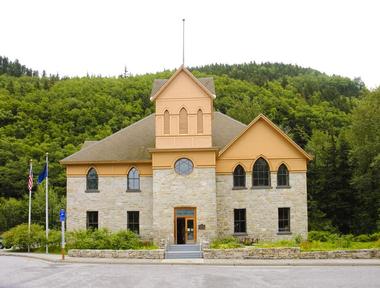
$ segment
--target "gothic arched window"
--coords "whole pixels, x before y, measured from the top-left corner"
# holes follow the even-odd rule
[[[199,109],[197,113],[197,133],[203,133],[203,113],[201,109]]]
[[[262,158],[259,158],[255,163],[253,169],[253,176],[252,174],[253,182],[253,186],[269,186],[270,184],[270,170],[267,161]]]
[[[86,190],[98,190],[98,175],[95,169],[96,168],[90,168],[90,169],[87,174],[86,179]]]
[[[233,186],[234,188],[238,188],[245,187],[246,185],[246,174],[244,169],[241,165],[237,165],[235,169],[234,168],[233,177]]]
[[[167,109],[164,113],[164,134],[170,134],[170,115],[168,110]]]
[[[128,173],[128,178],[127,189],[131,191],[132,190],[139,190],[140,188],[140,181],[139,174],[138,170],[134,167],[130,169]]]
[[[285,164],[281,164],[277,172],[277,186],[289,186],[289,173],[287,168]]]
[[[188,132],[188,114],[186,109],[184,108],[183,107],[180,111],[179,116],[179,133],[182,134],[187,134]]]

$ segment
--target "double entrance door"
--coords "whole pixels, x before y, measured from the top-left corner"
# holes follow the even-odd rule
[[[196,208],[189,208],[175,208],[174,215],[175,215],[174,220],[174,226],[175,244],[187,244],[196,243]]]

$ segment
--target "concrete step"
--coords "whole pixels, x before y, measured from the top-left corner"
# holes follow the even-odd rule
[[[167,250],[168,251],[201,251],[201,245],[197,244],[184,244],[182,245],[168,245]]]
[[[203,258],[203,253],[200,251],[166,251],[165,254],[165,258],[168,259],[190,259]]]

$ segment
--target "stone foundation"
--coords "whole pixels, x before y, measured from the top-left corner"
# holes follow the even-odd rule
[[[84,249],[72,249],[67,252],[70,257],[76,257],[99,258],[119,258],[140,259],[164,259],[164,249],[146,250],[106,250]]]
[[[378,249],[347,250],[326,251],[301,252],[300,248],[296,247],[292,248],[257,248],[245,247],[247,248],[227,249],[204,249],[203,254],[205,259],[376,259],[380,259],[380,250]]]

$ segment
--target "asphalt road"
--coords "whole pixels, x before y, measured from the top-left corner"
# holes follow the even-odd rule
[[[0,287],[12,288],[17,287],[104,287],[140,287],[144,288],[157,287],[161,288],[172,287],[180,288],[197,287],[217,288],[226,287],[257,287],[261,288],[272,287],[305,287],[309,288],[318,287],[341,287],[348,288],[353,287],[380,288],[380,266],[354,266],[299,267],[294,266],[280,267],[229,266],[181,265],[142,265],[120,264],[62,264],[46,262],[34,259],[8,256],[0,256]]]

